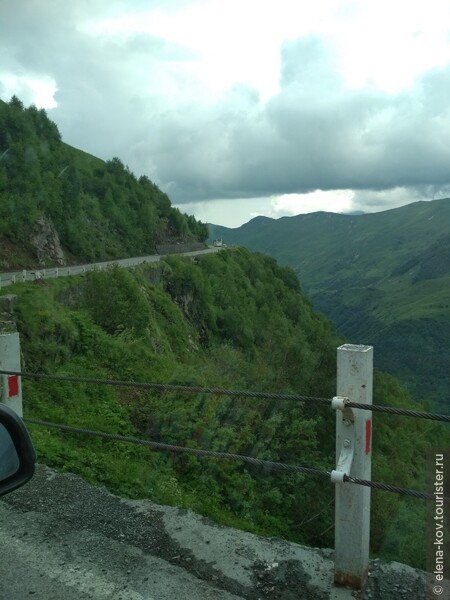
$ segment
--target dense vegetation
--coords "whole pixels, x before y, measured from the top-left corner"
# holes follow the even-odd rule
[[[208,235],[206,225],[172,207],[169,198],[145,176],[138,178],[117,158],[104,162],[62,142],[57,126],[49,119],[45,111],[32,106],[25,108],[17,97],[13,97],[9,103],[0,102],[0,270],[34,265],[36,258],[36,251],[31,242],[38,223],[46,222],[57,232],[69,260],[90,261],[155,253],[155,245],[195,240],[204,241]]]
[[[450,375],[445,355],[450,343],[450,238],[448,230],[450,219],[450,198],[428,202],[419,202],[397,209],[374,214],[348,215],[317,213],[275,220],[259,217],[237,229],[227,229],[211,226],[211,237],[223,237],[226,242],[244,245],[253,250],[264,251],[295,270],[316,308],[326,314],[336,325],[339,331],[354,343],[370,343],[376,348],[375,361],[378,366],[400,378],[416,399],[431,401],[435,410],[446,413],[450,411],[449,401]]]
[[[21,336],[25,371],[107,378],[297,393],[330,397],[335,390],[335,351],[340,342],[329,322],[313,311],[311,304],[300,291],[298,281],[291,269],[279,267],[273,259],[236,249],[191,260],[169,257],[159,266],[141,267],[132,272],[120,269],[38,284],[16,284],[12,290],[18,295],[18,325]],[[153,453],[143,448],[33,426],[31,430],[41,461],[66,471],[75,471],[92,482],[104,485],[118,493],[191,508],[223,523],[318,546],[333,545],[333,485],[311,477],[256,468],[229,461],[215,461],[188,456]],[[135,389],[26,380],[24,407],[26,416],[92,429],[141,437],[168,443],[250,455],[271,460],[330,469],[334,463],[334,415],[329,409],[307,404],[182,393],[173,394]],[[414,420],[405,428],[400,417],[375,418],[374,441],[374,479],[409,487],[423,487],[424,456],[431,439],[444,435],[439,426]],[[423,564],[423,504],[381,492],[373,494],[372,550],[405,563]],[[390,376],[376,375],[374,401],[391,405],[416,406]]]

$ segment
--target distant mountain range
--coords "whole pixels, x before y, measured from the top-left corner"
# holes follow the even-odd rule
[[[235,230],[210,224],[210,239],[221,238],[229,245],[240,245],[271,255],[284,264],[294,268],[304,289],[313,300],[316,307],[334,321],[340,331],[353,343],[369,343],[375,346],[376,365],[400,378],[417,399],[429,399],[438,410],[450,411],[450,361],[448,353],[450,346],[450,198],[425,202],[417,202],[403,207],[374,214],[348,215],[323,212],[273,219],[259,216]]]

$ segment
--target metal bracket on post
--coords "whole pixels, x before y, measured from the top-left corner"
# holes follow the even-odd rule
[[[349,399],[345,397],[334,397],[332,401],[332,408],[342,411],[342,421],[345,427],[345,435],[342,444],[339,457],[337,463],[336,469],[331,471],[331,479],[332,483],[343,483],[345,475],[350,475],[350,471],[352,466],[355,447],[355,430],[354,425],[355,419],[352,410],[346,407],[346,402]]]
[[[333,396],[331,407],[336,410],[342,410],[342,411],[346,409],[346,404],[349,400],[350,399],[344,396],[335,396],[334,398]]]

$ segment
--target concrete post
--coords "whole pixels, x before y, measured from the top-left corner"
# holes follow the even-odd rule
[[[20,344],[19,333],[8,333],[0,334],[0,370],[20,372]],[[22,407],[22,398],[21,377],[14,375],[1,375],[1,402],[7,405],[17,413],[21,417],[23,416]]]
[[[370,520],[370,510],[371,490],[367,487],[344,482],[337,482],[335,493],[335,563],[334,580],[336,584],[345,585],[360,589],[366,580],[369,562]],[[336,441],[337,469],[344,464],[351,463],[349,475],[361,479],[371,480],[371,450],[372,412],[367,410],[345,408],[336,412]],[[357,403],[372,404],[373,374],[373,348],[369,346],[345,344],[337,349],[337,395]],[[346,459],[350,450],[352,455],[349,462]]]

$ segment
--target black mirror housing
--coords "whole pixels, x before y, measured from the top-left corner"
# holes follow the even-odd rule
[[[4,404],[0,404],[0,444],[0,448],[3,441],[3,452],[0,459],[0,496],[8,493],[23,485],[31,479],[34,473],[36,460],[36,454],[28,431],[23,421],[14,411]],[[12,468],[2,469],[7,461],[15,465]]]

